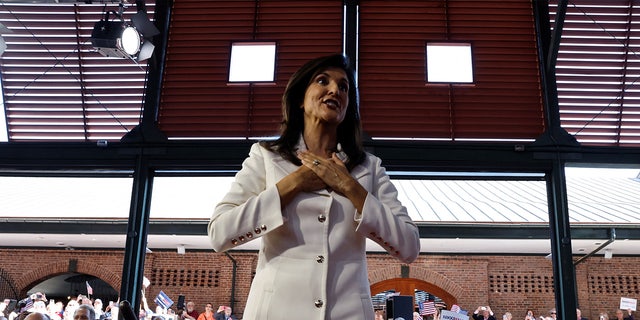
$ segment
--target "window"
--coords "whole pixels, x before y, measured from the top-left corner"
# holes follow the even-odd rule
[[[469,43],[428,43],[426,47],[427,75],[427,82],[434,83],[473,83],[473,78],[471,47]]]
[[[232,44],[230,61],[229,82],[270,82],[274,81],[275,59],[276,46],[275,42],[238,42]]]

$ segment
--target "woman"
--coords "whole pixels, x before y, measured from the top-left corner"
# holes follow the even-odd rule
[[[207,303],[205,306],[205,311],[198,316],[197,320],[213,320],[215,319],[215,315],[213,311],[213,306],[211,303]]]
[[[525,319],[523,320],[536,320],[536,316],[534,314],[533,310],[529,309],[528,309],[526,313]]]
[[[289,80],[283,96],[283,119],[280,138],[273,141],[254,144],[229,191],[216,207],[208,226],[208,233],[214,249],[219,253],[262,236],[258,263],[243,317],[250,320],[288,319],[292,317],[308,319],[374,319],[374,314],[369,287],[365,247],[366,237],[374,240],[400,261],[410,264],[419,254],[419,231],[397,198],[397,192],[377,157],[363,151],[356,87],[353,74],[342,55],[333,55],[312,60],[300,68]]]

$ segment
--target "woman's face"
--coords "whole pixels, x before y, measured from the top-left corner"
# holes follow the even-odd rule
[[[346,74],[341,68],[329,68],[315,75],[306,90],[303,103],[304,115],[305,123],[328,123],[337,125],[342,122],[345,117],[346,111],[349,104],[349,82]]]

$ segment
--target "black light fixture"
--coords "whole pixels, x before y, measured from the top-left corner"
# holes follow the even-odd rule
[[[137,3],[138,11],[132,19],[131,23],[126,22],[123,17],[124,7],[123,3],[120,3],[118,12],[105,10],[103,19],[96,23],[92,32],[91,39],[91,43],[98,52],[104,56],[136,59],[139,61],[147,60],[152,55],[154,47],[149,38],[159,34],[159,31],[148,18],[144,6],[144,2],[139,2],[142,4]],[[114,19],[110,20],[110,14],[113,14]]]

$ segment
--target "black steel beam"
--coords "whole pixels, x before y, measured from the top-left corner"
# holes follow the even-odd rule
[[[163,143],[123,143],[119,142],[102,145],[91,143],[0,143],[0,172],[10,170],[62,170],[86,168],[91,169],[134,169],[138,155],[144,155],[148,159],[150,166],[156,169],[170,169],[237,170],[247,155],[252,141],[244,140],[234,141],[170,141]],[[575,147],[543,146],[527,144],[443,143],[429,143],[418,141],[366,141],[366,149],[383,159],[383,163],[388,170],[407,171],[430,171],[434,170],[451,171],[513,171],[517,172],[546,171],[550,169],[553,160],[559,158],[572,163],[629,165],[640,167],[640,148],[602,147],[579,146]]]
[[[495,224],[485,223],[481,224],[469,223],[426,223],[418,222],[420,237],[424,239],[445,239],[457,237],[463,239],[550,239],[550,226],[545,224]],[[127,219],[114,220],[45,220],[7,219],[0,219],[0,233],[37,234],[70,234],[121,235],[127,233]],[[571,225],[572,239],[580,240],[591,239],[607,240],[610,236],[610,229],[615,227],[617,239],[640,240],[640,225],[590,225]],[[151,220],[148,229],[148,235],[206,236],[208,220]]]

